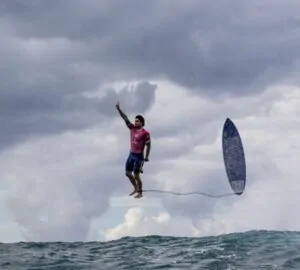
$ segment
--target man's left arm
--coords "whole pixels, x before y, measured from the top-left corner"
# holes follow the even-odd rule
[[[145,136],[145,142],[146,150],[145,161],[148,161],[150,152],[151,150],[151,140],[150,135],[148,132]]]

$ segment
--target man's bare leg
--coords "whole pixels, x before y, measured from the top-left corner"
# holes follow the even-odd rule
[[[136,193],[138,192],[138,188],[135,177],[133,175],[131,172],[127,171],[126,174],[126,175],[129,179],[134,188],[133,192],[132,192],[128,195],[131,196]]]
[[[139,198],[143,197],[142,192],[142,183],[139,173],[134,173],[134,177],[136,181],[137,187],[137,193],[138,193],[135,197],[135,198]]]

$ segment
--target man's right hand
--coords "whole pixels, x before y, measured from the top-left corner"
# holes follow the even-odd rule
[[[116,105],[116,109],[119,110],[120,110],[120,107],[119,100]]]

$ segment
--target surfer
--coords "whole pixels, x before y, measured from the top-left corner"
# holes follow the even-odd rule
[[[143,173],[142,169],[144,162],[149,161],[149,156],[151,147],[151,143],[150,134],[144,127],[145,123],[144,117],[141,115],[137,115],[135,118],[135,124],[131,123],[127,116],[120,108],[119,102],[117,102],[116,107],[121,117],[122,117],[130,131],[131,148],[126,163],[125,167],[126,171],[126,176],[128,177],[134,188],[133,192],[129,194],[131,196],[135,194],[135,198],[139,198],[142,197],[142,183],[140,173]],[[146,145],[146,153],[144,157],[144,151]]]

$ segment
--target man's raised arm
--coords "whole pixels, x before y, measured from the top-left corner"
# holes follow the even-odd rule
[[[132,124],[131,123],[127,116],[120,108],[119,101],[116,105],[116,109],[117,109],[120,115],[123,119],[128,127]]]

